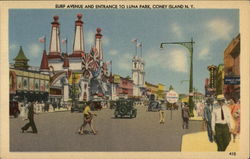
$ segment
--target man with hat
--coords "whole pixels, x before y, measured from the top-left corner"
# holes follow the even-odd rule
[[[231,116],[230,111],[226,105],[224,103],[225,99],[223,95],[218,95],[217,97],[218,105],[214,107],[212,114],[212,130],[216,144],[217,144],[217,151],[225,151],[230,142],[231,138],[231,132],[230,134],[231,126]]]

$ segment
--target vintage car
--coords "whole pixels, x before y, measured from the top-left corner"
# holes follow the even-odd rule
[[[114,113],[115,118],[122,117],[120,118],[124,117],[135,118],[137,115],[137,108],[136,110],[133,106],[133,101],[131,100],[121,99],[123,100],[118,100],[116,103],[116,107]]]
[[[160,110],[160,106],[159,102],[155,101],[150,101],[148,107],[148,111],[159,111]]]

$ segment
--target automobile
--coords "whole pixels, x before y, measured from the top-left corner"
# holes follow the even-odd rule
[[[160,109],[160,105],[158,101],[150,101],[148,107],[148,111],[159,111]]]
[[[101,105],[102,101],[91,101],[90,107],[92,111],[101,110],[102,108],[102,103]]]
[[[137,116],[137,109],[135,109],[133,105],[133,101],[132,100],[128,100],[124,99],[126,100],[118,100],[116,103],[116,107],[114,113],[115,118],[121,117],[121,118],[125,117],[134,118]]]
[[[116,107],[116,101],[112,100],[108,102],[110,102],[110,109],[115,109]]]
[[[16,118],[19,116],[20,112],[18,105],[18,102],[16,101],[11,101],[9,104],[9,109],[10,107],[9,112],[9,114],[10,116],[14,116]]]
[[[87,102],[78,101],[80,102],[77,102],[75,106],[71,107],[71,111],[72,113],[76,111],[77,112],[78,112],[82,113],[85,107],[86,103]]]

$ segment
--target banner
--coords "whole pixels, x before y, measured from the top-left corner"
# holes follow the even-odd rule
[[[22,90],[23,88],[22,77],[18,76],[17,77],[17,90]]]
[[[34,78],[29,78],[29,90],[34,91],[35,88],[34,83]]]
[[[35,79],[35,91],[39,91],[39,79]]]

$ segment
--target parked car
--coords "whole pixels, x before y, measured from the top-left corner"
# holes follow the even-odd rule
[[[114,113],[115,117],[115,118],[122,117],[120,118],[124,117],[135,118],[137,115],[137,109],[135,109],[133,105],[133,101],[132,100],[128,100],[124,99],[122,100],[118,100],[116,103],[116,108]]]
[[[79,103],[78,101],[74,107],[71,107],[71,112],[76,112],[74,111],[78,112],[81,112],[82,113],[86,105],[86,102],[79,101]]]
[[[148,111],[159,111],[160,107],[160,105],[158,101],[150,101],[148,107]]]
[[[9,106],[9,114],[10,116],[14,116],[16,118],[19,116],[20,112],[18,105],[18,102],[16,101],[10,101]]]

